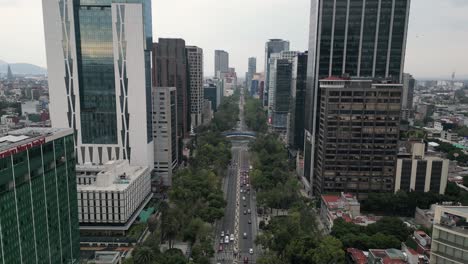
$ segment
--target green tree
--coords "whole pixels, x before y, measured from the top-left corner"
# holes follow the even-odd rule
[[[151,248],[144,246],[142,247],[136,247],[133,252],[132,254],[133,260],[135,264],[153,264],[153,263],[155,260],[155,256]]]
[[[331,236],[325,236],[321,241],[317,248],[313,249],[311,255],[313,263],[320,264],[337,264],[344,263],[345,259],[345,254],[342,243],[337,239]]]

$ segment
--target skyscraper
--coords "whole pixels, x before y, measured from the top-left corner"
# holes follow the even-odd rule
[[[201,48],[194,46],[186,46],[188,64],[189,80],[190,101],[191,117],[191,127],[196,128],[202,124],[202,112],[204,96],[203,95],[204,90],[203,87],[203,51]]]
[[[286,59],[274,59],[274,65],[271,65],[271,69],[274,69],[274,75],[272,74],[269,79],[274,80],[274,91],[271,91],[270,96],[274,97],[271,107],[271,126],[274,131],[280,134],[281,137],[286,136],[287,128],[287,119],[289,111],[291,90],[292,64],[290,60]]]
[[[271,54],[275,53],[279,53],[282,51],[289,51],[289,41],[287,41],[280,39],[270,39],[265,45],[265,86],[263,100],[264,106],[268,106],[268,102],[269,84],[270,78],[269,71],[270,67],[269,60],[271,56]]]
[[[158,179],[161,179],[164,186],[171,186],[172,182],[172,173],[178,165],[178,149],[177,128],[177,104],[176,87],[153,87],[153,121],[154,127],[153,131],[155,147],[154,150],[154,171]]]
[[[347,192],[358,193],[360,198],[366,198],[360,193],[379,192],[392,192],[394,188],[395,165],[398,148],[401,89],[402,84],[377,83],[372,80],[356,80],[334,77],[329,77],[320,80],[320,103],[319,130],[317,137],[316,165],[314,169],[314,194],[319,194],[331,192]]]
[[[223,50],[215,50],[215,63],[214,76],[220,78],[221,78],[220,73],[225,73],[229,72],[229,53]]]
[[[153,79],[155,87],[176,87],[177,95],[177,109],[178,135],[179,139],[186,138],[190,130],[190,111],[189,106],[190,102],[189,93],[189,87],[187,58],[185,41],[182,39],[178,39],[160,38],[158,43],[153,43]]]
[[[9,132],[9,135],[0,138],[0,194],[0,263],[79,263],[80,258],[77,195],[75,167],[76,166],[73,129],[29,128]]]
[[[269,81],[268,104],[268,117],[270,121],[274,121],[273,114],[273,109],[274,105],[277,105],[276,99],[283,100],[289,100],[289,93],[287,94],[282,94],[288,96],[287,98],[277,98],[277,94],[276,89],[278,76],[277,67],[276,68],[277,63],[276,61],[280,59],[286,59],[291,65],[293,60],[298,53],[297,51],[283,51],[279,53],[274,53],[270,55],[269,64],[269,73],[270,77]],[[287,89],[289,92],[290,88],[291,82],[288,83],[284,82],[286,80],[281,80],[284,86],[279,89]],[[283,120],[281,127],[285,128],[286,124],[286,119]]]
[[[256,58],[254,57],[252,57],[248,59],[248,71],[246,75],[246,86],[249,92],[251,89],[251,85],[252,79],[254,75],[256,72]]]
[[[305,103],[307,68],[307,64],[308,52],[299,53],[294,58],[292,64],[292,77],[290,99],[290,106],[288,120],[288,144],[290,148],[303,150],[304,144],[304,123]]]
[[[14,78],[10,65],[8,65],[7,70],[7,80],[13,80]]]
[[[410,0],[374,0],[356,1],[338,0],[334,1],[328,0],[312,0],[310,25],[306,104],[305,147],[304,175],[308,185],[314,185],[314,179],[313,174],[316,161],[315,157],[317,135],[320,112],[320,97],[319,80],[331,76],[346,76],[356,78],[385,79],[395,83],[401,83],[404,63]]]
[[[122,0],[106,1],[101,0],[59,1],[44,0],[43,5],[45,34],[47,57],[51,120],[53,127],[69,127],[74,129],[78,163],[103,164],[110,160],[120,159],[129,160],[132,165],[153,166],[153,150],[151,116],[151,59],[152,39],[151,0],[138,0],[130,2]]]

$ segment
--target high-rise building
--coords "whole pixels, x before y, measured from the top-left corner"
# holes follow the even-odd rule
[[[271,54],[283,52],[281,51],[289,51],[289,41],[287,41],[280,39],[270,39],[265,45],[265,86],[263,98],[263,102],[264,106],[268,106],[268,94],[269,90],[270,74],[270,65],[269,60],[271,56]]]
[[[407,120],[413,116],[413,106],[414,90],[416,82],[416,80],[409,74],[404,72],[403,77],[403,83],[402,104],[402,120]]]
[[[154,172],[156,177],[153,181],[153,186],[156,181],[162,180],[160,182],[156,182],[156,184],[162,183],[165,186],[171,186],[172,182],[172,174],[178,163],[178,151],[177,126],[177,96],[175,87],[153,87],[153,120],[154,150]]]
[[[108,1],[98,0],[60,1],[43,1],[43,12],[47,57],[51,121],[53,127],[69,127],[74,129],[77,160],[79,164],[103,164],[111,160],[129,160],[132,165],[153,166],[153,151],[151,115],[151,60],[152,38],[151,1],[145,0],[126,1],[122,0]]]
[[[410,0],[374,0],[358,1],[338,0],[334,1],[328,0],[312,0],[308,56],[305,127],[304,174],[306,187],[311,190],[315,184],[313,174],[317,159],[315,158],[318,123],[320,115],[320,97],[319,80],[331,76],[346,76],[356,78],[387,79],[395,83],[401,83],[403,73]]]
[[[153,43],[153,78],[155,87],[176,87],[177,95],[177,109],[178,135],[179,139],[186,138],[189,136],[190,128],[190,119],[191,111],[189,107],[190,103],[188,69],[187,60],[186,45],[183,39],[160,38],[157,43]]]
[[[250,57],[248,60],[248,71],[246,74],[246,86],[249,92],[250,91],[251,91],[251,84],[253,77],[256,72],[256,58],[254,57]]]
[[[354,80],[335,77],[328,77],[320,81],[320,99],[319,103],[320,111],[316,158],[316,165],[314,171],[314,194],[321,194],[329,192],[347,192],[356,193],[363,199],[368,192],[392,192],[394,188],[395,166],[398,147],[401,101],[401,84],[377,83],[371,80]]]
[[[420,142],[411,142],[407,148],[411,148],[410,152],[399,153],[396,168],[395,191],[402,190],[406,192],[410,192],[414,191],[421,192],[435,192],[444,195],[447,184],[449,165],[449,161],[450,160],[431,155],[426,155],[425,150],[425,144]]]
[[[211,103],[211,108],[215,113],[217,110],[217,108],[220,102],[219,101],[220,94],[221,92],[217,85],[217,83],[213,82],[208,82],[204,84],[204,99],[209,100]]]
[[[296,57],[294,57],[292,64],[292,77],[290,99],[290,107],[288,119],[288,129],[287,133],[288,137],[288,146],[293,149],[303,150],[304,144],[304,123],[305,103],[307,72],[307,64],[308,52],[298,53]]]
[[[229,72],[229,53],[223,50],[215,50],[215,63],[214,76],[220,78],[221,78],[221,73],[225,73]]]
[[[457,264],[468,263],[468,232],[467,228],[468,224],[468,206],[436,206],[434,216],[432,235],[432,240],[430,254],[430,264]]]
[[[79,235],[75,165],[76,161],[73,130],[69,129],[35,128],[27,128],[9,132],[9,135],[0,138],[0,257],[0,263],[79,263]]]
[[[186,46],[188,64],[189,80],[190,101],[191,117],[191,127],[196,128],[202,124],[202,120],[203,98],[204,100],[203,91],[203,77],[203,51],[201,48],[194,46]]]
[[[292,70],[292,64],[290,60],[286,59],[274,59],[274,65],[270,66],[271,71],[270,80],[275,80],[270,83],[275,88],[270,90],[270,94],[273,98],[271,106],[271,121],[270,121],[272,130],[280,134],[281,137],[285,137],[287,130],[287,120],[289,112],[291,90]]]
[[[270,55],[269,64],[269,73],[270,77],[269,81],[268,104],[268,118],[271,122],[270,123],[274,122],[273,113],[273,107],[277,104],[276,100],[289,100],[289,94],[283,93],[283,95],[287,95],[287,98],[277,98],[276,86],[277,86],[277,60],[281,59],[285,59],[292,65],[293,60],[298,53],[297,51],[283,51],[279,53],[274,53]],[[285,90],[287,87],[289,91],[291,83],[286,84],[285,80],[281,80],[284,86],[279,88]],[[281,130],[284,130],[286,127],[286,119],[283,119],[283,121],[280,121]],[[277,120],[281,118],[282,117],[278,117]]]
[[[11,69],[10,65],[8,65],[7,70],[7,80],[11,80],[10,81],[14,79],[14,76]]]

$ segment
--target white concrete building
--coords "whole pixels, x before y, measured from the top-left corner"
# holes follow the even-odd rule
[[[103,164],[111,160],[129,160],[132,165],[145,166],[153,166],[153,150],[151,118],[151,55],[152,43],[151,2],[142,0],[131,3],[123,0],[107,1],[90,0],[86,1],[56,0],[43,0],[43,12],[47,58],[51,121],[53,127],[69,127],[75,129],[76,139],[75,144],[78,164]]]
[[[146,204],[152,197],[150,184],[151,178],[151,169],[147,166],[131,166],[128,161],[123,160],[121,161],[111,161],[103,165],[77,165],[76,169],[77,173],[78,218],[80,223],[80,230],[93,230],[101,228],[105,230],[119,230],[126,231],[131,225]]]
[[[194,46],[186,46],[187,55],[189,78],[190,104],[191,120],[191,127],[196,128],[202,124],[202,114],[204,94],[203,83],[203,51],[201,48]]]
[[[395,184],[395,192],[402,190],[406,192],[414,191],[425,192],[431,191],[444,194],[447,184],[449,164],[449,160],[434,156],[429,156],[425,155],[425,143],[411,143],[411,153],[406,155],[399,154],[399,158],[397,160]]]
[[[172,173],[177,166],[178,162],[178,150],[177,127],[177,102],[176,87],[153,87],[153,130],[154,152],[154,172],[156,176],[156,180],[164,186],[171,186],[172,182]]]
[[[468,206],[436,206],[435,211],[432,237],[432,241],[430,259],[430,264],[463,264],[468,263]]]
[[[21,103],[21,108],[22,116],[26,116],[29,114],[38,114],[42,110],[42,106],[40,102],[38,101],[26,101]]]

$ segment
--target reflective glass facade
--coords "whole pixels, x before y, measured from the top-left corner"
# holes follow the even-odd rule
[[[403,48],[406,30],[409,0],[358,0],[354,1],[342,0],[321,0],[319,4],[319,23],[316,23],[320,33],[317,43],[310,43],[319,47],[319,52],[315,62],[319,65],[318,73],[320,78],[331,76],[338,76],[347,75],[354,77],[391,78],[397,82],[401,82]]]
[[[113,0],[75,0],[74,5],[78,71],[80,91],[81,123],[82,144],[117,144],[117,126],[116,101],[113,45],[112,18],[111,3],[143,3],[144,28],[146,40],[145,45],[145,83],[146,95],[151,94],[151,65],[152,33],[151,0],[123,0],[119,1]],[[151,96],[146,96],[147,124],[147,142],[151,141],[152,128],[151,119]],[[120,73],[123,78],[124,86],[128,87],[127,72],[125,67]],[[126,54],[126,46],[122,46],[123,53]],[[120,64],[123,58],[119,58]]]
[[[75,7],[75,20],[76,26],[78,69],[79,82],[80,86],[81,126],[82,142],[85,144],[117,144],[117,125],[114,63],[113,48],[112,15],[110,5],[98,5],[99,3],[104,4],[105,1],[82,1],[81,5]]]
[[[4,158],[0,159],[0,249],[0,263],[79,263],[79,232],[78,227],[75,162],[75,156],[73,135],[65,136]]]

